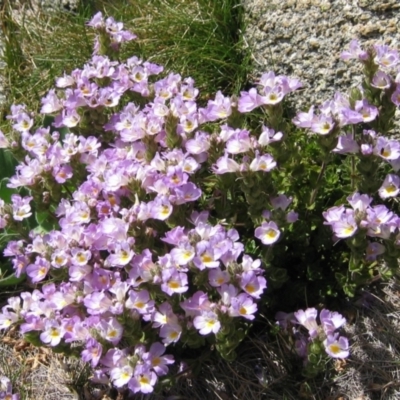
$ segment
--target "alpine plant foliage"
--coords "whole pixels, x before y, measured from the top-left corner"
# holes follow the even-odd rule
[[[336,273],[336,288],[342,295],[353,296],[357,287],[367,284],[372,277],[395,269],[400,250],[400,220],[393,207],[400,188],[400,142],[390,137],[396,108],[400,105],[399,53],[383,45],[363,51],[355,40],[341,57],[358,59],[365,67],[365,83],[347,95],[338,93],[330,100],[288,119],[282,104],[285,97],[303,86],[297,79],[266,72],[253,88],[230,98],[218,91],[208,103],[201,100],[193,79],[162,71],[164,67],[134,56],[120,62],[120,46],[137,38],[120,23],[99,13],[87,24],[97,33],[92,57],[87,64],[57,79],[55,86],[43,99],[39,116],[22,104],[11,106],[8,132],[0,134],[0,148],[12,153],[19,163],[7,186],[14,190],[9,202],[0,199],[0,228],[10,238],[3,254],[10,259],[16,277],[27,277],[31,290],[9,298],[0,315],[0,330],[16,326],[29,342],[79,356],[93,368],[95,381],[129,389],[134,393],[151,393],[166,378],[189,367],[180,356],[182,349],[213,348],[228,361],[234,359],[236,346],[245,338],[259,309],[267,304],[266,288],[273,293],[289,281],[291,265],[280,265],[280,254],[291,251],[287,241],[294,236],[310,243],[311,230],[316,231],[315,221],[309,228],[310,213],[314,213],[327,237],[326,249],[343,240],[344,257]],[[297,354],[303,358],[309,376],[318,372],[324,358],[348,358],[349,341],[337,331],[346,323],[345,318],[335,311],[311,309],[277,315],[279,326],[294,337]],[[321,199],[329,164],[349,167],[349,185],[330,208],[321,208]],[[309,186],[296,183],[302,150],[307,155],[304,142],[313,142],[322,161],[317,179]],[[257,112],[262,122],[255,125],[245,118]]]

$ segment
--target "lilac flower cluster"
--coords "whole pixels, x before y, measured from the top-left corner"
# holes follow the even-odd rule
[[[253,88],[248,91],[242,91],[238,103],[238,110],[243,113],[249,112],[260,106],[274,106],[281,102],[286,95],[302,87],[301,81],[281,75],[275,76],[274,72],[271,71],[262,75],[258,83],[258,88]]]
[[[395,107],[400,105],[400,60],[398,51],[383,45],[376,45],[366,51],[362,50],[358,42],[353,40],[348,51],[343,52],[341,56],[345,61],[354,58],[363,63],[366,71],[366,79],[363,85],[353,93],[354,98],[336,92],[333,100],[324,102],[319,108],[321,112],[316,116],[313,105],[308,112],[299,112],[292,122],[299,128],[308,128],[311,132],[321,135],[329,135],[333,139],[328,150],[334,153],[351,155],[352,159],[353,188],[357,188],[355,181],[357,173],[362,177],[360,187],[373,196],[376,192],[384,200],[396,197],[400,191],[400,179],[397,174],[400,168],[400,142],[392,137],[388,137],[387,122],[391,120],[394,114]],[[370,206],[373,200],[371,195],[355,193],[347,198],[352,208],[341,205],[332,207],[323,213],[325,224],[330,226],[334,234],[334,240],[358,237],[358,244],[353,242],[353,250],[361,244],[364,252],[363,260],[373,261],[386,252],[386,245],[390,242],[399,245],[398,235],[399,217],[383,205]],[[376,173],[383,162],[389,163],[395,173],[388,173],[380,187],[375,185]],[[380,241],[363,241],[364,237],[377,238]],[[379,127],[384,131],[378,132]],[[365,129],[373,127],[377,129]],[[370,103],[374,101],[376,105]]]
[[[360,61],[365,65],[372,60],[376,67],[372,76],[371,83],[373,87],[380,89],[388,89],[395,83],[395,92],[399,92],[400,75],[399,66],[400,59],[398,51],[386,45],[374,45],[373,48],[368,51],[363,50],[357,40],[352,40],[349,46],[349,50],[342,52],[341,57],[344,60],[356,59]],[[397,74],[394,80],[388,75],[394,71]],[[398,97],[393,95],[392,101],[397,105]]]
[[[0,376],[0,399],[9,400],[18,400],[20,399],[20,395],[15,393],[13,394],[12,384],[9,378],[5,376]]]
[[[129,388],[133,392],[149,393],[177,361],[171,354],[177,346],[199,347],[205,343],[204,336],[225,357],[230,357],[257,312],[257,303],[267,286],[260,260],[245,254],[233,215],[220,215],[212,208],[219,194],[227,201],[237,196],[239,204],[247,207],[255,237],[268,247],[279,242],[299,216],[293,209],[305,195],[288,197],[283,189],[293,187],[294,175],[287,179],[298,160],[298,145],[288,136],[289,124],[283,123],[281,103],[286,95],[301,87],[299,80],[268,72],[261,77],[257,87],[240,93],[239,98],[224,96],[220,91],[203,107],[198,104],[199,91],[192,80],[171,72],[162,78],[163,67],[134,56],[122,62],[117,57],[121,44],[135,38],[122,24],[99,13],[88,24],[97,34],[92,58],[87,64],[57,79],[56,85],[42,100],[41,114],[54,121],[50,127],[37,127],[37,121],[24,105],[12,105],[10,117],[11,132],[0,134],[0,147],[12,152],[20,163],[7,185],[13,189],[25,188],[30,195],[13,194],[9,205],[0,199],[0,229],[18,234],[18,239],[9,241],[3,255],[10,257],[16,276],[26,274],[35,289],[10,298],[0,313],[0,330],[17,325],[23,335],[42,345],[78,352],[83,360],[92,366],[96,381]],[[334,99],[294,117],[295,127],[309,129],[321,143],[325,155],[331,152],[359,157],[362,168],[371,169],[369,162],[387,161],[397,173],[400,168],[400,143],[377,133],[385,111],[367,96],[367,91],[361,88],[356,96],[335,95]],[[385,252],[384,241],[398,241],[399,218],[385,206],[371,206],[372,197],[357,193],[347,198],[352,208],[339,205],[324,212],[325,224],[331,226],[336,239],[376,238],[362,249],[366,260],[372,261]],[[336,332],[346,321],[339,313],[322,310],[317,323],[318,312],[313,308],[277,318],[291,324],[299,354],[312,363],[310,354],[344,358],[349,354],[347,339]],[[376,77],[371,77],[373,88],[387,96],[395,108],[399,79],[386,76],[398,63],[398,53],[376,46],[374,56],[351,43],[351,53],[364,62],[376,61]],[[264,110],[268,125],[254,130],[239,127],[238,116],[258,108]],[[397,196],[400,191],[400,177],[389,173],[378,192],[383,200]],[[26,228],[34,214],[40,226],[32,230]],[[43,212],[50,224],[40,225],[38,212]],[[358,125],[371,127],[355,134]],[[271,260],[271,246],[264,260]]]
[[[252,321],[257,308],[255,300],[259,298],[266,286],[266,280],[262,276],[260,261],[243,254],[242,262],[237,261],[243,250],[243,245],[238,242],[238,233],[232,229],[227,231],[220,225],[212,226],[207,223],[207,213],[195,214],[191,218],[196,227],[190,230],[179,226],[167,232],[162,240],[174,247],[154,262],[151,250],[146,249],[139,253],[134,252],[134,240],[127,235],[130,223],[121,218],[111,217],[88,224],[82,221],[62,224],[62,231],[52,231],[45,235],[31,233],[32,243],[24,247],[22,241],[10,242],[4,254],[14,257],[14,264],[25,264],[27,274],[33,282],[40,282],[53,271],[68,276],[68,282],[48,283],[32,293],[25,292],[19,297],[11,297],[0,313],[0,329],[7,329],[13,324],[18,324],[22,333],[34,332],[39,334],[41,342],[53,347],[63,342],[79,344],[84,347],[82,358],[94,367],[100,367],[97,373],[103,383],[106,373],[117,387],[127,384],[131,390],[146,393],[152,390],[158,376],[166,374],[173,359],[169,356],[163,356],[166,346],[185,338],[192,331],[198,331],[200,335],[216,334],[238,316]],[[162,344],[155,341],[147,353],[144,346],[136,346],[133,353],[117,347],[137,329],[141,330],[142,325],[156,329]],[[190,296],[189,285],[193,287],[189,274],[205,278],[204,287],[215,288],[209,294],[200,289]],[[128,320],[134,323],[134,327],[124,326]],[[176,302],[182,294],[186,294],[184,301]]]
[[[399,216],[392,212],[384,205],[371,206],[373,199],[367,195],[362,195],[356,193],[347,198],[352,208],[347,208],[343,205],[332,207],[322,214],[326,221],[324,224],[329,225],[333,231],[335,240],[349,238],[361,232],[362,235],[372,238],[384,239],[384,241],[391,240],[399,244],[399,236],[400,220]],[[373,242],[369,241],[368,246],[365,250],[365,258],[369,261],[374,261],[377,257],[385,252],[385,246],[377,241]]]
[[[277,313],[276,317],[278,325],[287,332],[295,337],[295,347],[297,354],[305,360],[305,363],[312,361],[313,357],[309,357],[311,353],[318,353],[320,347],[313,344],[317,343],[321,343],[326,354],[333,358],[347,358],[349,355],[349,344],[347,338],[339,335],[336,331],[346,323],[346,319],[342,315],[337,312],[332,312],[326,309],[321,310],[319,314],[319,324],[317,320],[318,316],[318,311],[314,308],[309,308],[305,310],[299,310],[296,312],[288,314],[281,312]]]
[[[63,76],[42,100],[41,114],[54,116],[53,127],[35,128],[35,120],[24,105],[13,105],[9,118],[14,131],[9,135],[0,134],[0,145],[10,150],[21,160],[8,184],[10,188],[24,187],[30,190],[31,196],[12,195],[11,204],[0,203],[0,227],[11,230],[33,214],[32,203],[46,205],[48,218],[54,218],[54,229],[33,229],[21,238],[8,243],[3,255],[11,258],[16,277],[25,273],[37,289],[8,299],[0,314],[0,330],[17,324],[22,334],[50,347],[71,346],[94,368],[97,382],[110,382],[117,387],[126,386],[134,392],[150,393],[161,376],[166,375],[175,359],[165,353],[167,346],[185,343],[201,344],[203,336],[212,335],[216,344],[230,342],[229,352],[242,340],[235,337],[237,329],[255,318],[257,302],[267,285],[260,262],[246,255],[237,231],[209,221],[209,212],[196,212],[194,206],[203,194],[199,173],[206,168],[213,140],[222,136],[230,155],[250,151],[254,141],[246,131],[234,130],[225,124],[220,135],[211,135],[198,129],[204,123],[228,118],[235,104],[220,93],[203,108],[197,106],[198,91],[193,81],[172,73],[161,79],[153,79],[163,70],[160,66],[131,57],[125,63],[112,61],[106,55],[99,55],[105,37],[114,49],[134,36],[122,30],[121,24],[97,14],[89,24],[99,31],[94,55],[88,64]],[[258,166],[250,169],[267,171],[275,166],[271,157],[256,155]],[[280,134],[271,135],[266,127],[258,146],[264,146]],[[137,102],[120,103],[122,97],[139,96]],[[52,128],[68,131],[64,135]],[[277,200],[277,208],[281,207],[282,200]],[[273,237],[272,231],[262,236]]]
[[[314,106],[311,107],[307,113],[303,112],[298,113],[293,122],[296,126],[309,129],[314,133],[322,135],[327,135],[332,132],[337,127],[342,128],[346,126],[360,123],[364,123],[372,121],[378,116],[378,108],[371,104],[365,99],[356,101],[353,109],[347,96],[338,92],[334,95],[334,99],[325,101],[319,108],[319,114],[314,114]]]

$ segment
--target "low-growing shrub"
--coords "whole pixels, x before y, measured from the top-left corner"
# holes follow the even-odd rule
[[[399,61],[397,52],[381,45],[364,52],[355,41],[343,58],[357,57],[364,65],[366,77],[362,87],[323,103],[315,113],[314,106],[290,120],[283,104],[284,97],[301,87],[299,80],[266,72],[259,80],[258,86],[231,98],[219,92],[202,108],[197,101],[199,94],[193,80],[171,72],[160,79],[164,67],[134,56],[122,62],[119,57],[122,44],[135,38],[121,23],[98,14],[88,23],[97,33],[93,57],[85,66],[59,78],[43,100],[39,116],[29,112],[25,105],[14,105],[8,118],[11,123],[0,135],[0,147],[11,153],[19,163],[7,186],[15,191],[9,201],[0,200],[0,225],[8,242],[3,255],[10,257],[15,277],[28,279],[31,290],[10,298],[0,314],[0,330],[17,325],[27,341],[81,358],[92,365],[95,381],[146,394],[165,385],[215,351],[227,360],[235,359],[235,349],[246,337],[258,313],[272,319],[278,310],[290,312],[307,304],[340,305],[340,300],[375,280],[397,274],[399,249],[396,197],[400,189],[400,143],[392,138],[394,113],[400,102],[400,77],[392,78]],[[312,376],[324,369],[326,357],[343,358],[349,355],[349,342],[336,331],[346,322],[340,314],[322,309],[318,326],[316,308],[277,318],[294,337],[298,354],[305,358],[305,375]],[[308,331],[307,336],[297,327],[301,325]]]

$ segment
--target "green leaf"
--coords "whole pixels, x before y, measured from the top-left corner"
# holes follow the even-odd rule
[[[51,231],[55,229],[57,225],[49,211],[38,211],[36,212],[35,213],[35,218],[37,223],[40,228],[41,231],[47,232]]]
[[[0,179],[8,178],[15,174],[15,167],[17,164],[17,162],[13,156],[11,152],[4,150],[6,149],[0,149],[0,163],[1,167],[0,174]]]
[[[353,255],[355,254],[352,254],[349,261],[349,271],[353,272],[357,272],[361,271],[363,266],[360,260]]]
[[[36,331],[31,331],[24,334],[24,339],[30,343],[35,346],[40,347],[44,345],[42,341],[40,339],[40,332]]]
[[[3,178],[0,182],[0,199],[1,199],[6,203],[11,203],[11,198],[12,194],[14,194],[18,192],[14,189],[9,188],[6,186],[8,178]],[[1,166],[1,162],[0,160],[0,164]]]
[[[20,277],[16,277],[15,274],[11,274],[13,275],[10,275],[0,279],[0,287],[14,286],[19,284],[26,280],[26,275],[21,275]]]

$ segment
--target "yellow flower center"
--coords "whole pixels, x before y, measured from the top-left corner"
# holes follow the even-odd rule
[[[169,280],[168,285],[171,289],[176,289],[180,287],[179,283],[175,281],[170,281]]]
[[[158,357],[155,357],[152,361],[152,365],[153,367],[156,366],[160,365],[161,361],[162,360]]]
[[[252,293],[256,291],[256,289],[254,285],[249,283],[249,285],[248,283],[245,287],[245,289],[248,293]]]
[[[140,301],[139,301],[135,303],[134,302],[134,306],[137,308],[138,308],[142,309],[145,305],[146,304]]]
[[[340,346],[338,344],[334,343],[329,346],[331,352],[335,354],[338,354],[341,350]]]
[[[110,338],[114,338],[117,337],[118,333],[115,329],[113,330],[111,330],[108,334],[108,335]]]
[[[56,338],[60,336],[59,330],[57,328],[53,327],[52,327],[50,331],[50,335],[52,338]]]
[[[143,375],[141,375],[141,377],[139,379],[140,384],[146,385],[150,383],[150,381],[148,377]]]
[[[213,261],[213,258],[208,254],[203,254],[201,257],[202,262],[204,263],[208,263]]]
[[[174,331],[170,333],[169,336],[171,340],[175,340],[179,335],[180,334],[176,331]]]
[[[271,229],[269,229],[265,234],[265,236],[269,239],[273,239],[277,236],[277,232],[275,230]]]
[[[392,193],[396,191],[397,189],[397,187],[395,185],[391,184],[386,187],[386,192],[388,193]]]

